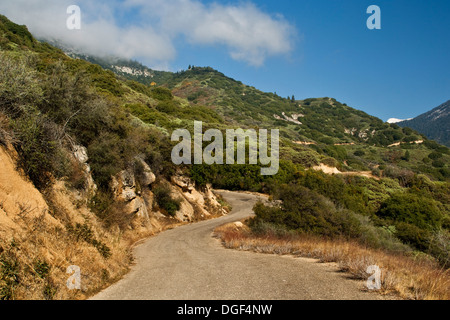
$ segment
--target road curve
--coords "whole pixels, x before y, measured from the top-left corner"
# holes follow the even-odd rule
[[[120,281],[90,299],[95,300],[335,300],[339,299],[350,300],[360,300],[383,299],[381,295],[362,291],[364,283],[346,279],[344,274],[336,272],[337,268],[330,265],[317,263],[313,260],[282,256],[262,254],[225,249],[218,240],[212,237],[213,230],[218,226],[243,219],[252,215],[252,207],[260,198],[255,195],[229,192],[223,191],[222,195],[234,208],[229,215],[216,219],[183,226],[161,233],[135,248],[134,254],[136,263],[128,274]]]

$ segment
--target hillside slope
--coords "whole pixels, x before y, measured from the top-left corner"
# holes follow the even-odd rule
[[[68,57],[60,50],[34,39],[25,26],[17,25],[0,15],[0,299],[82,299],[114,281],[126,273],[131,262],[130,249],[134,242],[177,225],[210,218],[226,212],[208,185],[201,190],[182,172],[164,165],[161,156],[169,146],[164,129],[145,125],[126,112],[122,106],[129,102],[146,100],[158,103],[158,96],[154,100],[135,91],[117,79],[114,74],[90,63]],[[81,290],[70,290],[66,283],[71,275],[65,272],[74,265],[81,269]]]
[[[446,160],[448,151],[428,139],[423,135],[413,130],[403,129],[396,124],[388,124],[377,118],[330,98],[315,98],[296,101],[294,97],[283,98],[273,93],[266,93],[228,77],[220,72],[208,67],[190,67],[190,69],[174,73],[165,72],[161,77],[155,72],[152,79],[159,87],[169,88],[176,99],[172,102],[157,106],[149,111],[143,104],[128,105],[128,109],[132,114],[148,124],[164,127],[170,131],[182,127],[192,128],[193,120],[208,122],[208,127],[212,126],[223,130],[228,127],[279,129],[282,139],[282,159],[288,160],[306,167],[316,167],[323,161],[341,171],[373,171],[378,172],[378,168],[394,164],[408,170],[429,175],[436,179],[445,180],[449,178],[449,167],[433,166],[426,156],[438,150]],[[126,77],[114,66],[110,68],[117,76],[128,81],[128,85],[140,92],[149,95],[150,88],[141,87],[140,78],[130,75]],[[407,150],[409,154],[409,161],[401,161]],[[105,65],[105,59],[95,58],[101,65]],[[128,67],[132,66],[133,62],[128,62]],[[142,66],[135,70],[143,70]],[[146,102],[154,106],[154,102]]]

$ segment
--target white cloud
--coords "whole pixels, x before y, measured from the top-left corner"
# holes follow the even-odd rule
[[[69,45],[93,55],[113,55],[126,58],[143,57],[151,64],[161,64],[174,58],[176,53],[172,41],[149,26],[144,27],[134,26],[121,27],[115,20],[113,9],[122,4],[110,0],[109,2],[81,0],[77,1],[82,13],[82,22],[80,30],[68,30],[65,23],[69,17],[66,11],[69,6],[75,2],[71,0],[15,0],[13,1],[0,3],[0,12],[16,23],[27,25],[35,36],[60,40]]]
[[[91,54],[103,55],[110,54],[130,58],[139,57],[151,65],[168,65],[176,56],[176,40],[180,35],[193,45],[224,46],[232,58],[256,66],[262,65],[268,57],[287,54],[291,51],[295,30],[283,17],[271,15],[262,11],[252,3],[245,3],[237,5],[224,5],[217,3],[206,5],[198,0],[135,0],[113,1],[99,0],[95,1],[83,0],[13,0],[0,3],[0,12],[17,23],[26,24],[34,34],[38,36],[64,40],[67,44],[81,48]],[[66,8],[75,2],[82,8],[82,30],[71,31],[66,28],[67,15]],[[135,12],[136,21],[128,21],[125,26],[118,22],[118,17],[125,12]]]

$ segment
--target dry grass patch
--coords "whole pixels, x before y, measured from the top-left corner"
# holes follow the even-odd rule
[[[360,243],[340,240],[329,240],[311,236],[294,236],[278,237],[274,235],[257,236],[253,234],[246,225],[230,224],[215,229],[215,236],[219,238],[226,248],[272,254],[289,255],[318,259],[324,263],[332,262],[337,263],[341,271],[349,273],[355,279],[367,280],[370,276],[366,271],[369,266],[376,265],[381,269],[381,285],[380,294],[395,294],[404,299],[425,300],[450,300],[450,273],[448,269],[443,269],[435,262],[423,256],[408,256],[390,253],[380,250],[376,250],[364,247]]]

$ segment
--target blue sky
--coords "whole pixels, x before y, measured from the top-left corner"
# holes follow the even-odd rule
[[[235,79],[264,91],[276,92],[282,96],[294,95],[298,99],[314,97],[331,97],[382,119],[414,117],[429,110],[450,99],[450,1],[446,0],[325,0],[269,1],[151,0],[14,0],[0,3],[0,12],[18,23],[26,24],[35,35],[56,38],[95,54],[113,54],[135,59],[153,68],[177,71],[191,65],[212,67]],[[65,26],[67,5],[79,4],[82,14],[82,30],[69,32]],[[381,7],[381,30],[370,30],[366,27],[367,9],[371,4]]]

